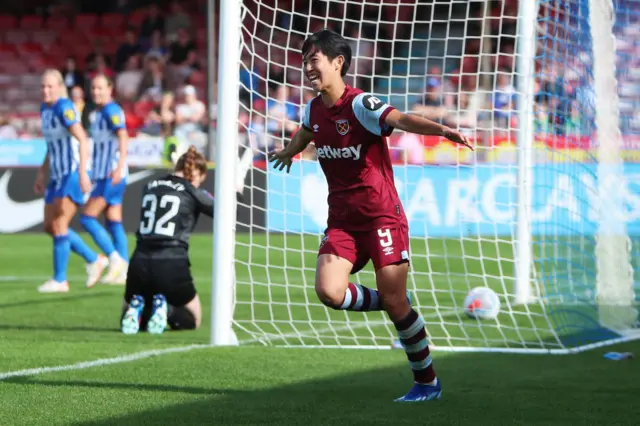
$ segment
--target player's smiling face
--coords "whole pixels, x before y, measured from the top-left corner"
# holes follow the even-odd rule
[[[341,56],[337,57],[332,60],[320,50],[314,47],[307,54],[303,59],[304,69],[305,75],[312,87],[317,92],[324,91],[335,79],[341,77],[340,73],[343,60]]]
[[[61,88],[61,84],[54,75],[49,74],[45,74],[42,79],[41,87],[43,100],[45,103],[52,104],[60,98]]]
[[[108,82],[104,77],[98,76],[92,82],[92,87],[91,87],[93,99],[97,106],[101,106],[106,104],[110,101],[111,97],[111,88]]]

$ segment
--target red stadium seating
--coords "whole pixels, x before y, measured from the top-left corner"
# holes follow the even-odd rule
[[[124,26],[125,20],[125,16],[121,14],[115,14],[109,13],[101,16],[100,20],[100,24],[102,28],[109,29],[120,29]]]
[[[45,24],[46,28],[60,32],[64,31],[69,29],[68,19],[64,17],[60,16],[52,16],[47,19]]]
[[[20,28],[27,30],[40,30],[43,26],[43,18],[40,16],[32,15],[28,15],[23,17],[20,21]]]
[[[0,59],[4,61],[13,59],[15,57],[16,53],[16,49],[14,45],[13,44],[5,43],[0,43]]]
[[[31,34],[31,41],[40,45],[47,48],[54,44],[58,37],[57,33],[53,31],[47,30],[42,30],[40,31],[36,31]]]
[[[17,27],[17,19],[15,16],[7,15],[0,15],[0,26],[3,30],[12,29]]]
[[[76,30],[87,32],[88,31],[96,28],[98,23],[98,16],[93,14],[78,14],[75,18],[74,26]]]
[[[29,38],[28,34],[26,31],[16,30],[11,30],[6,33],[4,39],[7,43],[18,44],[27,42]]]
[[[144,19],[145,19],[146,13],[144,10],[136,10],[129,15],[127,20],[127,24],[130,25],[134,26],[137,28],[141,25]]]
[[[88,36],[92,41],[95,40],[101,40],[103,43],[108,40],[112,38],[112,34],[108,29],[104,29],[99,27],[96,27],[86,30],[86,36]]]
[[[37,43],[30,42],[26,42],[18,45],[17,46],[18,53],[22,56],[39,56],[43,53],[43,49],[41,45]]]

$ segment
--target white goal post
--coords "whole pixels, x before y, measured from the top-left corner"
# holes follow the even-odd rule
[[[476,152],[467,152],[435,137],[418,137],[396,131],[389,139],[397,187],[409,219],[412,263],[409,284],[414,306],[425,319],[431,345],[438,350],[569,354],[638,337],[638,288],[635,277],[640,248],[640,165],[634,163],[634,146],[640,146],[640,115],[634,115],[640,86],[640,29],[640,0],[457,0],[430,2],[415,0],[219,0],[218,91],[211,344],[259,343],[274,346],[391,348],[396,338],[394,328],[382,312],[361,313],[329,310],[318,301],[314,289],[315,259],[327,216],[327,187],[312,146],[299,157],[288,175],[268,168],[266,153],[287,143],[300,123],[304,106],[314,95],[303,78],[300,51],[303,39],[325,26],[341,33],[352,46],[353,58],[346,82],[370,92],[404,112],[419,114],[459,129],[475,140]],[[491,287],[501,299],[501,312],[495,320],[472,320],[463,314],[463,297],[474,287]],[[353,281],[375,288],[371,265],[353,277]]]

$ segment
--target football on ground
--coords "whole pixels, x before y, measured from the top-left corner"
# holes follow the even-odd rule
[[[500,309],[500,301],[498,296],[495,291],[487,287],[476,287],[469,292],[465,298],[464,303],[464,308],[465,314],[471,318],[478,319],[494,319],[498,316]]]

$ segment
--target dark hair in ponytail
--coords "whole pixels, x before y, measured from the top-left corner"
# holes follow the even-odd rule
[[[191,145],[186,153],[179,158],[176,164],[175,171],[182,172],[185,179],[191,181],[195,170],[199,171],[201,175],[205,175],[207,171],[207,163],[205,157],[199,152],[195,146]]]

